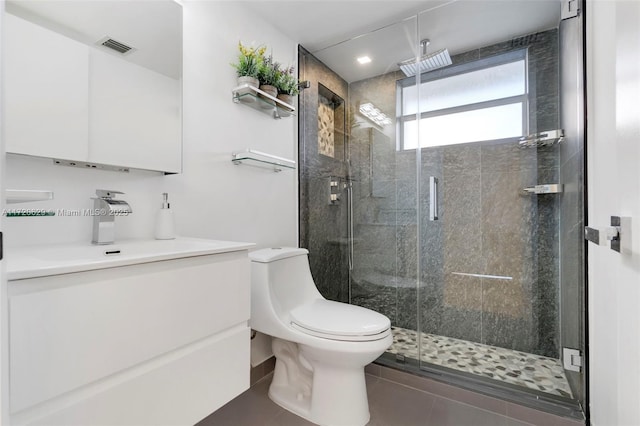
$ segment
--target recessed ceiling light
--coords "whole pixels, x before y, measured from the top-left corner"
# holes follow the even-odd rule
[[[357,60],[361,65],[363,65],[371,62],[371,58],[367,56],[361,56],[363,57],[358,57]]]

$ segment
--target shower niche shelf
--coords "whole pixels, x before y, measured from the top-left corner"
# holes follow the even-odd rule
[[[280,119],[280,118],[295,115],[295,107],[282,101],[278,98],[274,97],[263,91],[248,84],[243,84],[232,89],[232,98],[234,103],[240,103],[267,114],[272,114],[274,119]]]
[[[241,151],[236,151],[232,153],[232,160],[233,164],[238,165],[246,163],[250,165],[266,167],[272,168],[274,172],[280,172],[285,169],[296,169],[296,162],[292,160],[254,150],[250,149],[246,149]]]

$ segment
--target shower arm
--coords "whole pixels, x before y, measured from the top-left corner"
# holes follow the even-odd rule
[[[427,54],[428,47],[430,43],[430,39],[424,39],[420,41],[420,45],[422,49],[422,56],[426,56]]]

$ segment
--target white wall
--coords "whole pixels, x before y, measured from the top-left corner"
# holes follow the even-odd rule
[[[274,57],[285,64],[296,63],[296,44],[241,4],[223,1],[186,1],[184,7],[183,118],[183,174],[164,176],[151,172],[132,172],[128,174],[54,166],[50,160],[15,156],[8,158],[5,188],[28,189],[53,189],[56,200],[20,205],[27,208],[74,209],[92,208],[91,198],[97,188],[123,191],[133,210],[132,216],[116,218],[117,238],[152,238],[155,211],[160,207],[162,192],[169,192],[179,235],[218,239],[256,242],[259,246],[282,245],[297,245],[297,171],[275,173],[267,169],[233,165],[230,160],[232,151],[249,147],[292,159],[297,159],[296,117],[279,120],[231,101],[231,89],[235,84],[235,72],[229,64],[236,59],[238,41],[262,43],[272,48]],[[10,247],[33,244],[69,242],[91,242],[91,217],[57,217],[5,218],[5,236],[10,257]]]
[[[285,64],[295,64],[297,46],[293,41],[281,35],[269,24],[255,17],[241,3],[193,1],[186,3],[184,10],[184,174],[167,178],[167,187],[172,197],[180,232],[185,235],[255,242],[261,246],[280,245],[297,245],[297,172],[291,170],[275,173],[269,169],[233,165],[230,160],[232,151],[250,148],[292,159],[297,159],[297,119],[292,117],[275,120],[269,115],[231,101],[231,89],[235,84],[235,74],[229,63],[236,60],[238,42],[264,44],[271,48],[275,59]]]
[[[9,413],[8,406],[9,397],[8,394],[8,351],[7,345],[0,345],[0,424],[8,424]],[[3,260],[0,263],[0,342],[8,342],[8,315],[4,315],[8,310],[8,300],[5,270],[7,261]],[[5,185],[5,148],[3,118],[1,112],[4,111],[2,98],[0,96],[0,194],[4,193]],[[0,12],[0,86],[1,88],[4,80],[3,65],[2,31],[4,27],[4,15]],[[4,217],[0,214],[0,231],[5,232],[5,228],[6,222]],[[0,208],[5,208],[5,198],[0,196]],[[0,0],[0,11],[5,10],[4,9],[5,4],[4,0]]]
[[[625,256],[604,247],[589,245],[589,337],[590,359],[590,405],[593,425],[640,425],[640,106],[640,3],[635,1],[619,1],[591,0],[587,4],[588,167],[588,213],[590,226],[603,226],[608,224],[610,215],[631,216],[633,221],[633,254]]]
[[[161,203],[161,192],[169,192],[178,234],[184,236],[254,242],[260,247],[279,245],[297,246],[297,171],[287,170],[277,174],[269,169],[233,165],[230,160],[232,151],[250,148],[297,160],[297,121],[295,117],[275,120],[269,115],[232,102],[231,90],[236,84],[235,72],[229,64],[236,60],[238,42],[264,44],[270,47],[275,58],[285,64],[295,64],[297,57],[297,45],[242,4],[224,1],[185,1],[184,8],[183,118],[183,174],[166,176],[151,172],[133,171],[129,174],[54,166],[51,160],[14,156],[7,159],[6,176],[0,188],[31,189],[51,189],[56,193],[53,201],[14,205],[29,208],[80,210],[91,207],[96,188],[122,191],[133,209],[133,215],[116,218],[116,239],[133,238],[152,238],[155,214]],[[24,245],[74,242],[91,243],[92,217],[57,216],[53,217],[6,218],[3,222],[7,255],[11,257],[11,248]],[[259,353],[269,354],[268,340]],[[0,295],[4,295],[6,284],[2,284]]]

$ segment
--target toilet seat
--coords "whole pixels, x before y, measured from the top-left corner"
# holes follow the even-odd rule
[[[290,311],[291,326],[299,331],[318,337],[329,339],[345,341],[370,341],[384,339],[390,332],[390,321],[386,316],[362,307],[321,299],[317,299],[310,303],[298,307]]]

